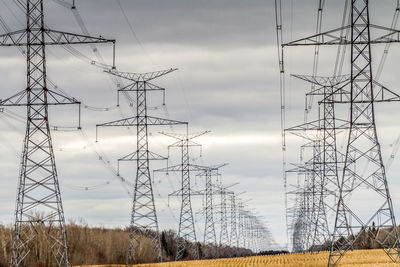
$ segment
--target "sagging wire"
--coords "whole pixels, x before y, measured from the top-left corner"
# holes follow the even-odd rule
[[[18,130],[14,125],[10,123],[7,119],[8,118],[20,123],[25,124],[26,120],[21,116],[8,110],[3,109],[1,113],[5,116],[0,116],[0,119],[2,119],[4,123],[8,124],[12,129],[17,130]],[[73,185],[60,180],[60,183],[64,186],[74,190],[79,190],[86,191],[98,189],[102,188],[107,185],[111,185],[111,181],[107,181],[102,183],[97,184],[88,186],[77,185]],[[17,158],[21,159],[21,155],[20,154],[14,146],[9,142],[4,142],[3,144],[7,146],[12,150],[13,150],[17,157]],[[64,151],[64,149],[62,148],[54,149],[57,151]],[[6,140],[4,137],[2,140]]]
[[[284,58],[282,46],[283,41],[282,24],[282,4],[280,0],[275,0],[275,10],[277,34],[278,57],[280,70],[280,78],[281,112],[281,125],[282,139],[283,161],[283,171],[285,194],[286,223],[287,237],[288,247],[290,240],[289,235],[289,231],[290,225],[289,225],[288,202],[287,176],[286,167],[286,146],[285,137],[286,119],[285,104],[286,100],[285,89],[285,79]],[[316,32],[316,36],[322,32],[322,25],[323,13],[325,2],[324,0],[319,0],[318,3],[317,13]],[[320,50],[319,46],[315,46],[314,50],[313,63],[313,68],[312,75],[313,77],[317,76],[318,72],[319,58]],[[308,115],[312,109],[313,103],[313,97],[314,96],[310,95],[308,100],[306,95],[304,118],[304,123],[307,123],[308,119]],[[310,91],[314,91],[315,86],[312,82]],[[293,15],[291,15],[291,26],[293,23]],[[293,13],[293,5],[291,9]],[[318,36],[317,39],[321,39]],[[299,182],[299,176],[298,178],[298,184]]]
[[[316,35],[320,34],[322,31],[322,27],[323,9],[325,1],[323,0],[319,0],[318,3],[317,23],[316,24]],[[314,47],[313,68],[312,73],[312,77],[313,77],[317,76],[318,72],[319,57],[320,45],[319,47],[318,45]],[[312,93],[309,97],[310,99],[306,105],[304,117],[304,123],[307,123],[308,119],[308,113],[311,111],[313,103],[313,97]],[[314,92],[316,85],[313,83],[311,83],[311,87],[310,92]],[[318,36],[316,41],[319,42],[321,38],[322,37]]]
[[[286,164],[286,152],[285,129],[286,116],[285,107],[285,79],[284,56],[284,51],[282,47],[283,41],[283,36],[282,13],[282,4],[281,0],[275,0],[275,19],[276,33],[277,47],[280,81],[280,112],[281,122],[280,120],[281,128],[281,137],[282,159],[283,164],[282,167],[282,173],[285,195],[285,210],[287,211],[288,207],[287,196],[287,187]],[[288,214],[286,211],[286,226],[287,244],[289,244],[289,234],[288,227],[289,225]]]

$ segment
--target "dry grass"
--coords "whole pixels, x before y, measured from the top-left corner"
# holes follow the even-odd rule
[[[129,267],[182,267],[193,266],[222,267],[259,267],[263,266],[284,267],[326,267],[329,254],[328,252],[322,252],[313,254],[307,253],[288,254],[264,256],[259,256],[240,258],[219,259],[213,260],[189,261],[175,262],[171,262],[155,264],[149,264],[133,265]],[[375,250],[358,250],[348,252],[338,265],[341,267],[353,267],[357,266],[364,267],[384,267],[399,266],[396,264],[392,263],[383,250],[373,249]],[[102,265],[101,267],[126,267],[126,265]],[[100,267],[99,265],[90,267]]]

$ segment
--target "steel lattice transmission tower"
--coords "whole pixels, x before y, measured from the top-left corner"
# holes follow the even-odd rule
[[[190,147],[201,147],[201,145],[192,140],[196,138],[210,132],[206,131],[204,132],[191,134],[185,133],[187,134],[161,133],[167,136],[177,139],[178,141],[167,147],[170,148],[181,148],[181,165],[172,166],[155,171],[170,172],[175,172],[173,171],[181,172],[181,188],[178,190],[170,194],[169,196],[179,196],[182,198],[179,225],[176,260],[182,260],[186,250],[189,248],[194,259],[199,259],[199,253],[196,242],[197,244],[195,229],[191,200],[191,183],[190,172],[195,171],[199,171],[203,169],[203,167],[197,166],[190,164]]]
[[[11,46],[26,47],[27,75],[27,84],[26,89],[0,102],[0,106],[27,106],[27,121],[16,202],[15,221],[10,260],[10,266],[21,266],[29,255],[31,248],[39,236],[43,236],[47,243],[47,249],[51,251],[53,257],[52,264],[60,266],[70,266],[64,215],[49,124],[48,105],[80,104],[77,100],[49,89],[47,83],[46,58],[46,45],[62,45],[104,43],[110,42],[115,44],[115,40],[111,40],[49,29],[45,23],[44,8],[43,0],[25,0],[18,3],[26,11],[26,28],[24,29],[0,35],[0,46]]]
[[[227,212],[227,197],[228,191],[227,193],[226,189],[221,187],[220,190],[221,205],[220,210],[220,228],[221,226],[220,233],[220,238],[219,242],[220,246],[227,246],[229,241],[228,229]]]
[[[206,185],[205,190],[202,190],[193,192],[193,195],[198,195],[205,196],[205,203],[202,211],[201,212],[205,214],[205,224],[203,236],[203,243],[206,244],[216,245],[217,242],[214,219],[213,194],[213,186],[212,179],[213,175],[220,175],[217,173],[213,173],[212,169],[203,169],[197,176],[201,177],[205,177]]]
[[[213,170],[209,169],[207,169],[202,173],[198,175],[201,176],[205,177],[206,182],[205,197],[206,201],[205,202],[205,222],[204,235],[204,239],[203,239],[205,244],[212,244],[216,245],[217,243],[215,228],[214,216],[213,195],[214,195],[213,188],[212,177],[216,175],[216,176],[220,174],[216,173],[213,173]]]
[[[132,212],[131,215],[130,238],[127,261],[130,263],[134,260],[138,252],[138,248],[143,237],[147,237],[151,239],[152,247],[160,262],[162,257],[158,224],[149,164],[150,160],[161,160],[165,158],[153,152],[149,151],[148,142],[148,126],[176,125],[187,124],[186,122],[172,120],[154,117],[148,115],[147,94],[153,91],[164,91],[166,90],[152,83],[153,80],[170,73],[177,69],[171,69],[154,72],[144,73],[132,73],[113,71],[106,71],[110,74],[127,80],[132,83],[118,90],[119,93],[136,92],[136,115],[132,117],[106,123],[96,125],[96,129],[99,127],[127,127],[132,126],[136,127],[137,141],[136,151],[119,160],[131,160],[137,163]]]
[[[304,245],[306,250],[316,250],[325,249],[325,247],[330,240],[334,222],[328,220],[336,211],[336,207],[339,188],[339,180],[338,171],[339,165],[344,164],[343,160],[344,156],[337,151],[336,142],[336,130],[348,130],[349,126],[349,122],[336,118],[334,98],[337,95],[344,97],[348,96],[348,92],[342,88],[351,82],[348,75],[332,77],[309,76],[303,75],[292,75],[295,77],[313,84],[313,90],[305,95],[312,97],[317,96],[322,98],[320,103],[323,109],[322,118],[293,127],[287,130],[296,135],[308,139],[312,140],[312,147],[314,151],[313,159],[307,168],[307,166],[299,168],[301,172],[315,175],[311,179],[307,179],[307,183],[311,183],[314,185],[302,192],[302,196],[305,197],[304,192],[309,192],[313,201],[311,206],[312,212],[312,218],[310,223],[300,223],[302,220],[298,216],[299,221],[296,226],[307,227],[312,226],[311,232],[307,234],[309,242],[300,241],[297,236],[297,249]],[[307,205],[297,207],[304,210]],[[313,135],[311,139],[308,136]],[[300,211],[299,215],[304,213]]]
[[[370,24],[369,0],[351,0],[350,5],[350,20],[351,24],[331,31],[322,33],[285,44],[290,46],[301,45],[350,45],[351,49],[350,101],[338,99],[337,102],[350,104],[350,127],[342,179],[340,185],[339,198],[329,260],[329,266],[335,266],[348,250],[352,249],[355,242],[362,236],[370,237],[381,246],[394,262],[400,262],[399,255],[399,236],[396,224],[384,166],[382,159],[381,150],[377,135],[375,120],[375,111],[374,107],[376,102],[399,101],[399,96],[383,86],[379,91],[373,79],[371,62],[372,58],[371,45],[381,43],[400,42],[399,35],[400,31]],[[353,199],[361,198],[366,188],[368,189],[369,209],[363,212],[353,205]],[[350,39],[343,37],[340,32],[347,29],[351,31]],[[371,38],[371,32],[374,28],[379,30],[378,36]]]
[[[236,196],[234,193],[230,195],[230,235],[229,244],[230,246],[239,247],[238,240],[237,222],[237,218],[236,209],[237,211],[236,204]]]
[[[238,247],[245,248],[246,246],[246,242],[245,237],[246,239],[245,232],[245,203],[249,201],[248,200],[244,201],[240,200],[241,201],[237,201],[237,205],[236,206],[237,210],[236,212],[238,224]]]
[[[214,195],[215,191],[212,177],[219,177],[219,168],[228,165],[226,164],[222,164],[217,166],[207,167],[203,167],[202,171],[196,175],[200,177],[205,177],[206,186],[204,190],[201,190],[193,192],[193,195],[200,195],[205,196],[205,205],[203,211],[205,215],[204,237],[203,240],[204,244],[216,245],[217,243],[214,218],[214,207],[213,203]]]
[[[228,231],[228,211],[227,202],[229,198],[232,202],[231,196],[235,193],[227,188],[229,188],[238,184],[239,183],[232,184],[227,186],[222,183],[222,176],[219,182],[219,183],[219,184],[215,186],[214,194],[216,194],[220,195],[220,205],[218,211],[220,215],[220,228],[219,245],[222,246],[229,246],[230,244],[230,239]],[[231,231],[232,229],[232,225],[231,226]],[[232,223],[232,219],[231,222]]]
[[[313,239],[315,232],[321,231],[326,233],[327,229],[327,220],[324,212],[319,213],[318,205],[321,193],[322,180],[321,163],[321,140],[319,136],[313,136],[307,132],[303,137],[308,139],[308,143],[302,146],[302,150],[311,150],[311,158],[302,165],[300,165],[296,168],[288,171],[297,173],[300,177],[304,177],[303,184],[299,183],[298,187],[296,190],[288,192],[288,194],[294,194],[297,200],[293,220],[293,247],[297,252],[307,250],[313,246]],[[315,225],[319,214],[321,218],[320,225]]]

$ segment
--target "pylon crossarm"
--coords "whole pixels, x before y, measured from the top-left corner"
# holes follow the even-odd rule
[[[96,127],[105,127],[126,126],[134,126],[143,125],[142,121],[147,119],[147,125],[151,126],[151,125],[155,126],[170,125],[176,125],[187,124],[187,122],[178,121],[148,116],[134,116],[136,117],[132,117],[114,121],[106,123],[101,124],[97,124]]]
[[[321,119],[317,119],[319,120],[316,120],[299,125],[295,126],[285,129],[285,132],[301,131],[310,130],[321,130],[323,124],[323,120]]]
[[[303,38],[296,40],[283,44],[282,43],[282,47],[291,46],[299,46],[320,45],[336,45],[341,44],[339,45],[349,44],[349,41],[345,39],[345,36],[341,36],[342,32],[351,28],[350,27],[349,25],[346,26],[338,28],[332,30],[317,34],[304,38]]]
[[[165,88],[160,87],[149,82],[134,82],[118,90],[118,92],[140,91],[146,90],[147,91],[165,91]],[[108,74],[108,71],[104,71],[107,72]]]
[[[174,138],[181,141],[186,141],[184,140],[190,141],[190,140],[206,134],[212,132],[210,131],[206,131],[202,132],[194,133],[188,135],[184,134],[171,133],[161,132],[159,133],[169,137]]]
[[[182,141],[178,141],[168,146],[168,148],[177,147],[181,147],[185,146],[192,147],[199,147],[203,146],[201,144],[188,140],[190,141],[180,140]]]
[[[32,89],[30,92],[31,96],[31,100],[29,104],[30,106],[39,105],[44,105],[38,101],[36,103],[35,99],[39,100],[43,98],[43,95],[46,91],[47,95],[47,105],[58,105],[77,104],[81,104],[81,102],[71,97],[60,94],[51,90],[45,90],[47,91],[41,90],[36,91]],[[28,104],[26,100],[27,90],[24,90],[6,99],[0,101],[0,106],[27,106]]]
[[[374,90],[373,102],[377,103],[388,102],[395,102],[400,101],[400,95],[374,80],[372,82]],[[346,83],[341,87],[337,89],[332,93],[328,95],[321,101],[318,103],[331,103],[346,104],[353,103],[350,99],[350,92],[342,89],[350,83]],[[355,103],[364,103],[368,104],[372,101],[368,98],[369,99],[363,100],[352,101]]]
[[[136,117],[129,117],[131,118],[127,118],[110,122],[101,124],[97,124],[96,127],[107,127],[124,126],[137,126],[138,124],[138,118]]]
[[[137,151],[135,151],[117,160],[120,161],[137,161],[138,159]],[[148,151],[148,159],[151,160],[166,160],[169,159],[165,157],[154,152]]]
[[[282,47],[291,46],[299,46],[332,45],[356,45],[379,44],[396,43],[400,42],[400,31],[381,26],[371,24],[368,26],[372,29],[375,29],[382,32],[378,36],[369,40],[362,40],[358,38],[352,41],[348,36],[343,35],[343,32],[351,29],[351,25],[349,25],[324,32],[307,37],[296,40],[283,44],[282,43]]]
[[[290,75],[301,80],[323,87],[334,87],[339,85],[350,80],[350,75],[342,75],[331,77],[316,76],[306,75],[305,75],[294,74]]]
[[[158,169],[153,171],[156,172],[174,172],[183,171],[181,163],[180,165],[169,166],[169,167]],[[187,168],[185,168],[185,170],[190,171],[203,171],[208,169],[208,167],[197,165],[192,164],[188,164]]]
[[[306,96],[321,96],[325,98],[323,98],[324,100],[327,95],[330,95],[326,93],[326,86],[319,86],[319,87],[310,91],[306,93]],[[350,92],[343,89],[343,87],[342,87],[335,91],[336,94],[335,97],[340,96],[343,98],[343,94],[345,96],[349,96],[350,94]],[[318,102],[319,104],[324,103],[333,103],[333,101],[328,98],[328,100],[324,101],[323,100]]]
[[[380,36],[375,38],[371,40],[371,43],[387,43],[400,42],[400,31],[395,29],[393,29],[386,27],[378,25],[370,24],[370,28],[373,28],[377,30],[382,30],[383,32]]]
[[[378,90],[374,90],[375,95],[374,96],[374,102],[387,102],[400,101],[400,95],[394,92],[386,87],[382,85],[376,81],[373,81],[373,84],[375,88],[377,87],[380,89]]]
[[[3,34],[0,35],[0,46],[26,46],[26,39],[27,33],[25,29],[21,30],[20,30]]]
[[[313,121],[302,124],[285,129],[286,132],[291,132],[291,133],[300,131],[320,131],[329,129],[333,129],[332,126],[327,127],[325,126],[324,128],[324,119],[320,119]],[[349,121],[344,120],[340,119],[335,119],[336,122],[339,122],[339,124],[335,125],[334,129],[339,130],[345,130],[349,128]],[[311,138],[306,138],[309,139]],[[316,139],[311,139],[314,140]]]
[[[139,73],[121,72],[113,70],[109,70],[105,71],[111,75],[117,76],[118,77],[136,82],[146,82],[160,77],[170,73],[177,70],[175,67],[175,69],[171,68],[172,69],[157,71],[155,72]]]
[[[107,43],[115,43],[115,39],[108,39],[101,37],[95,37],[78,34],[60,31],[48,29],[44,29],[43,32],[47,38],[44,42],[44,45],[59,45],[76,44]],[[7,33],[0,35],[0,46],[27,46],[26,39],[27,33],[26,29],[16,31]],[[31,29],[31,34],[35,34],[41,31],[41,29],[37,28],[35,29]],[[32,42],[29,44],[36,45],[43,45],[43,43],[39,43],[39,41],[36,42],[38,43]]]
[[[84,44],[105,43],[114,43],[117,41],[114,39],[107,39],[100,36],[96,37],[66,32],[49,29],[45,29],[44,32],[45,36],[47,36],[49,40],[46,40],[45,43],[47,45],[56,45],[79,44]],[[37,29],[38,32],[41,29]]]
[[[188,124],[187,122],[172,120],[160,118],[155,117],[147,116],[148,122],[147,122],[149,126],[153,125],[157,126],[168,125],[177,125]]]

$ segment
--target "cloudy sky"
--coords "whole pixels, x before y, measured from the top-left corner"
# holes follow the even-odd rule
[[[117,39],[116,59],[118,71],[143,72],[172,68],[180,69],[158,80],[158,84],[166,88],[166,109],[161,106],[162,96],[155,93],[150,96],[151,115],[190,122],[190,131],[195,132],[207,130],[212,132],[196,140],[203,146],[201,158],[198,150],[193,150],[193,161],[199,164],[211,165],[229,162],[221,171],[224,184],[240,183],[232,188],[237,192],[244,192],[241,197],[248,202],[249,208],[263,219],[280,245],[286,246],[285,211],[285,197],[283,188],[280,125],[279,82],[273,1],[257,0],[119,0],[76,0],[77,7],[89,32],[93,35]],[[98,67],[91,65],[89,61],[98,59],[89,46],[75,46],[83,56],[72,54],[61,47],[48,47],[47,52],[48,75],[62,90],[82,101],[82,131],[52,132],[66,220],[83,220],[91,225],[113,227],[126,226],[129,222],[131,206],[130,186],[114,175],[117,159],[135,150],[134,129],[115,128],[99,130],[99,142],[95,143],[95,125],[133,115],[129,100],[123,99],[120,108],[116,108],[116,84]],[[3,184],[0,188],[0,222],[12,224],[15,196],[24,128],[22,108],[13,108],[0,115],[0,149],[4,152],[0,163]],[[317,1],[293,1],[284,1],[284,33],[286,42],[315,32]],[[178,188],[179,174],[155,174],[155,194],[160,227],[164,229],[176,229],[179,212],[179,200],[167,196]],[[1,99],[25,88],[25,60],[16,48],[2,48],[0,52],[0,78],[2,82]],[[51,28],[78,33],[82,32],[71,10],[52,1],[45,0],[46,24]],[[287,125],[299,124],[303,119],[305,84],[288,77],[287,114]],[[378,110],[381,129],[391,129],[381,135],[385,160],[390,155],[391,147],[399,132],[391,113],[398,108],[393,104]],[[312,49],[297,48],[286,52],[285,61],[288,73],[311,73],[312,61]],[[13,31],[24,27],[24,14],[13,1],[0,1],[0,14]],[[72,107],[51,107],[51,125],[73,127],[77,122],[77,109]],[[378,1],[371,1],[373,23],[389,26],[395,7],[395,1],[387,1],[387,5],[378,5]],[[151,150],[167,156],[167,146],[174,140],[158,135],[160,131],[180,133],[184,128],[151,128]],[[323,29],[340,26],[344,0],[326,3]],[[393,87],[397,84],[396,60],[389,56],[380,80]],[[336,50],[326,49],[321,52],[321,73],[327,75],[333,72],[332,63]],[[298,161],[298,140],[288,137],[288,161]],[[135,170],[133,163],[125,163],[121,168],[121,175],[133,182]],[[98,49],[107,64],[111,64],[112,48],[108,45],[98,45]],[[203,222],[200,215],[196,215],[198,239],[202,240]],[[193,178],[194,187],[199,190],[205,185],[201,178]],[[194,210],[200,210],[202,203],[201,197],[194,197]],[[171,165],[179,161],[178,151],[171,151]],[[395,161],[389,173],[390,177],[400,173]],[[400,190],[400,181],[390,178],[389,183]],[[400,206],[400,195],[393,194],[395,208]],[[154,169],[164,167],[165,163],[153,164]],[[395,44],[390,54],[394,57],[397,49]],[[379,59],[380,53],[378,49],[374,55]]]

